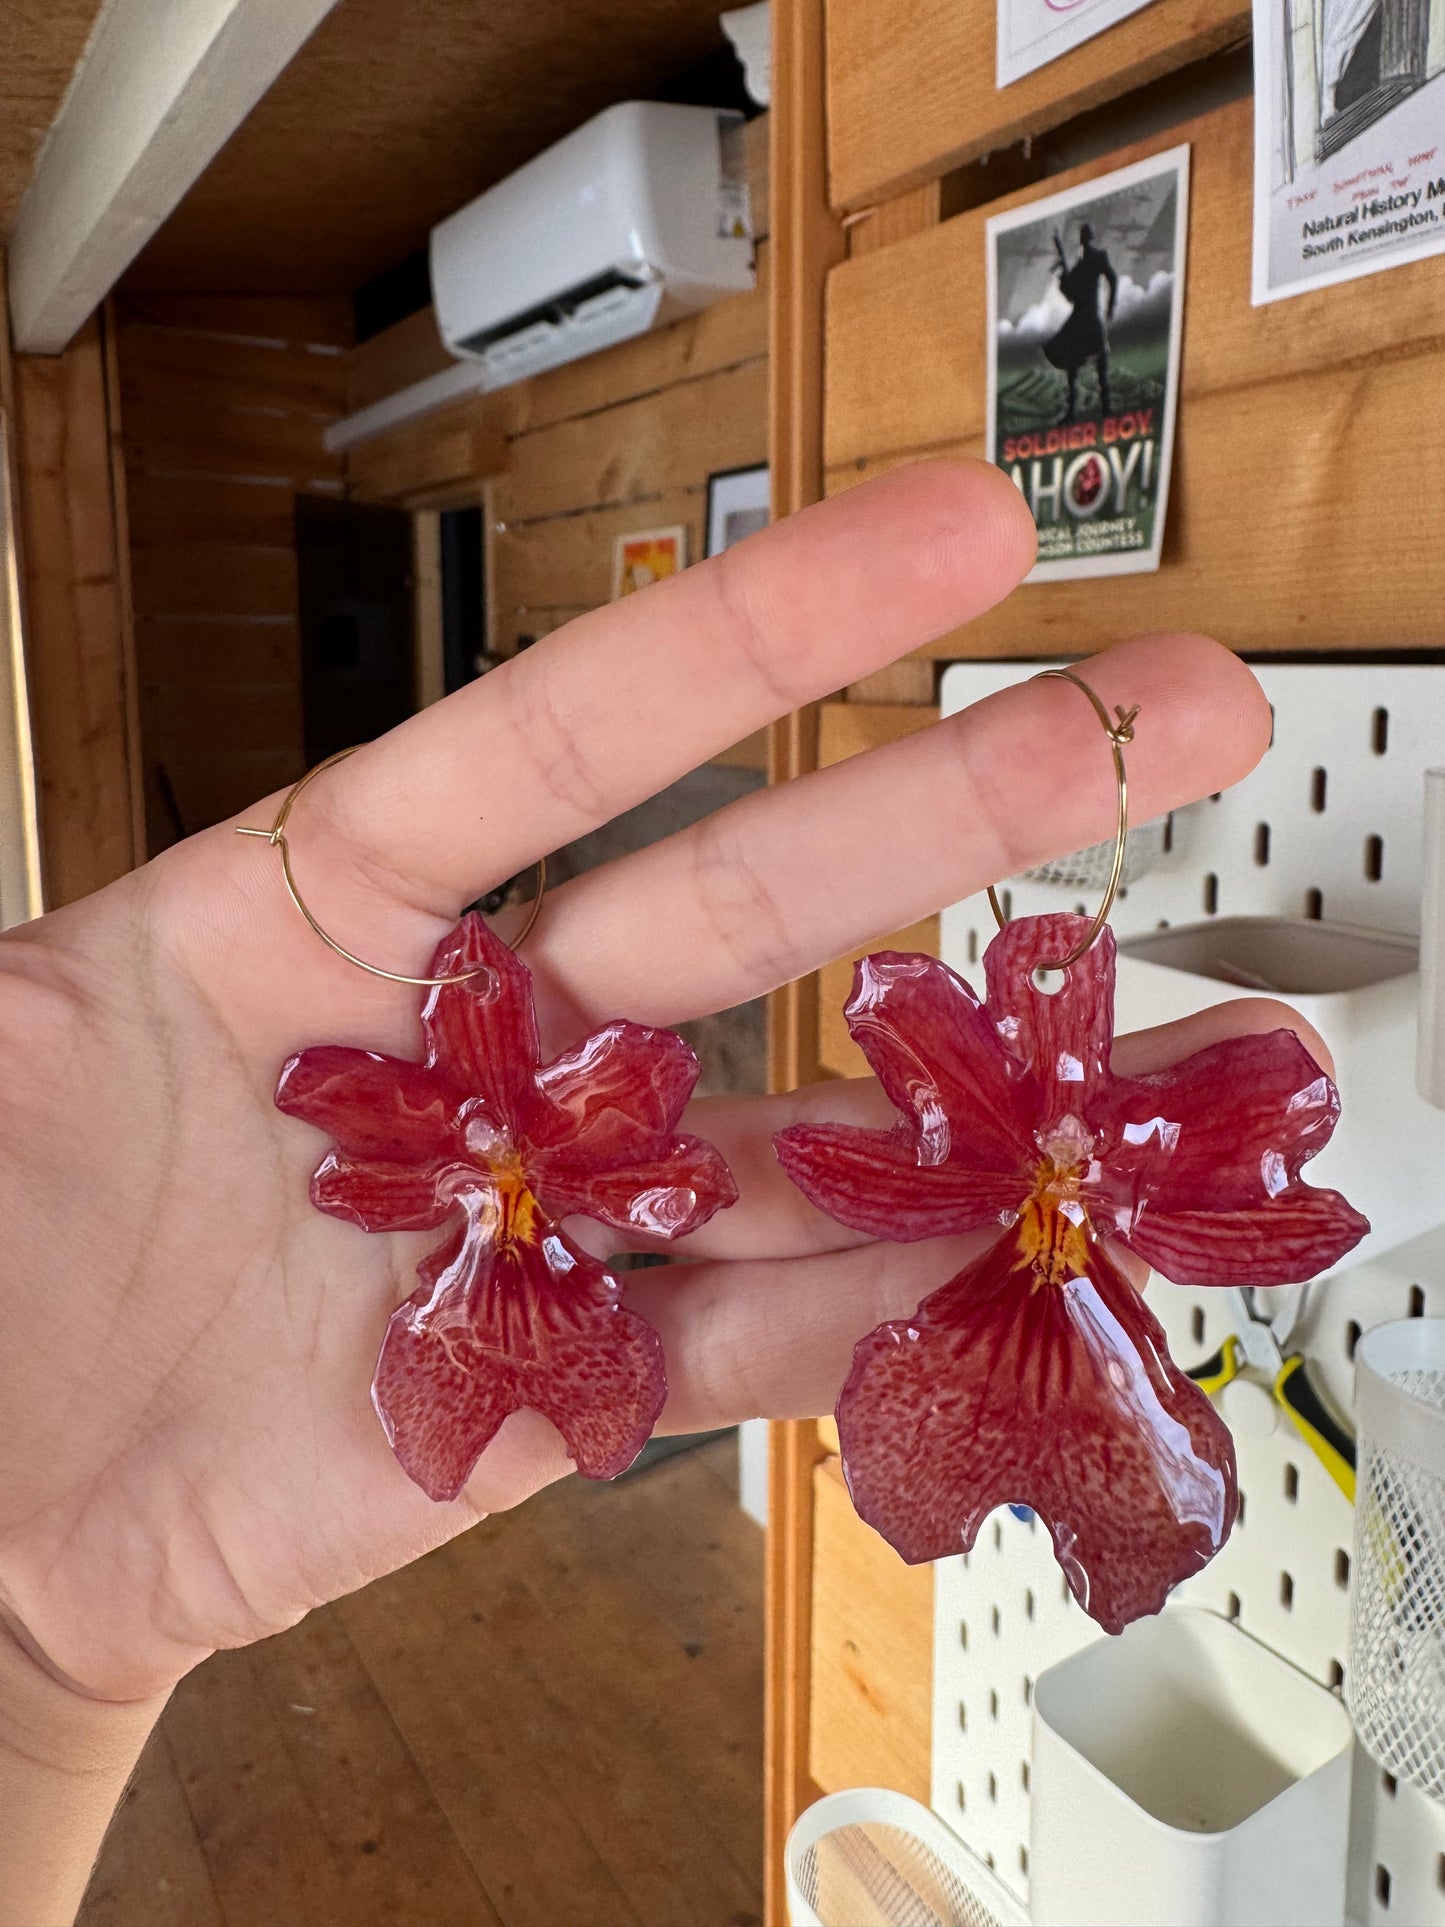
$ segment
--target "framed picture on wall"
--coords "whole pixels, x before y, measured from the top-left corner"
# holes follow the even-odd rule
[[[767,463],[716,473],[708,478],[706,556],[716,556],[767,525],[770,518],[770,473]]]
[[[686,565],[686,528],[679,526],[624,534],[617,537],[614,549],[612,598],[616,600],[681,571]]]

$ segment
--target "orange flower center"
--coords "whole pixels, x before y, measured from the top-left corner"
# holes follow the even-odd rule
[[[1032,1289],[1060,1285],[1085,1273],[1088,1261],[1089,1215],[1081,1193],[1089,1170],[1094,1141],[1077,1119],[1069,1115],[1039,1144],[1043,1154],[1035,1172],[1033,1188],[1020,1210],[1017,1226],[1019,1256],[1014,1269],[1030,1268],[1034,1275]]]
[[[533,1243],[537,1238],[538,1205],[524,1178],[520,1158],[515,1152],[511,1151],[486,1159],[494,1188],[494,1208],[497,1214],[493,1234],[498,1244]]]

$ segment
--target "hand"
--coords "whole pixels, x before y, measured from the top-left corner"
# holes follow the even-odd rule
[[[0,1602],[48,1667],[97,1700],[135,1700],[162,1692],[208,1652],[272,1633],[561,1475],[567,1463],[552,1428],[527,1413],[509,1420],[456,1503],[432,1505],[394,1464],[367,1396],[381,1333],[431,1238],[367,1235],[312,1210],[306,1185],[325,1140],[271,1104],[287,1053],[323,1041],[417,1054],[419,993],[363,975],[325,950],[287,900],[275,854],[224,826],[190,839],[117,885],[0,941],[0,1215],[7,1243],[0,1326]],[[1033,526],[1015,489],[978,463],[900,471],[760,535],[733,552],[587,617],[338,766],[308,790],[292,823],[296,871],[325,926],[374,961],[418,973],[463,903],[532,860],[624,810],[771,719],[866,674],[999,601],[1032,563]],[[1109,834],[1115,800],[1106,760],[1076,693],[1049,682],[1008,692],[922,734],[723,811],[706,823],[558,889],[527,949],[549,1051],[611,1016],[667,1025],[753,997],[1018,868]],[[857,1339],[946,1273],[928,1247],[871,1247],[812,1211],[773,1163],[770,1135],[793,1117],[876,1112],[879,1094],[866,1083],[698,1105],[690,1122],[731,1159],[743,1198],[688,1242],[691,1265],[638,1279],[630,1299],[662,1331],[674,1430],[830,1409]],[[1089,674],[1103,701],[1143,705],[1129,776],[1140,819],[1235,782],[1266,748],[1270,713],[1249,670],[1208,640],[1165,635],[1097,657]],[[1195,1036],[1141,1042],[1137,1062],[1194,1047]],[[268,824],[276,798],[241,819]],[[1253,1021],[1237,1004],[1215,1027]]]

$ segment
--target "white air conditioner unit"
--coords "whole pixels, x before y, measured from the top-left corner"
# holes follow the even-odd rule
[[[753,254],[740,116],[703,107],[629,101],[606,110],[432,230],[430,252],[433,295],[442,339],[454,354],[481,362],[485,388],[503,386],[644,332],[649,328],[754,285]]]
[[[628,102],[606,110],[432,230],[430,254],[434,305],[441,339],[456,360],[450,366],[329,425],[323,439],[328,450],[340,451],[464,396],[498,388],[623,340],[755,284],[742,117],[736,113],[662,103]]]

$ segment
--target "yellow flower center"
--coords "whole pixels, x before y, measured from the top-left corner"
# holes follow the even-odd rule
[[[500,1244],[529,1243],[535,1241],[538,1206],[534,1196],[526,1185],[519,1157],[513,1152],[488,1162],[496,1190],[496,1199],[499,1218],[495,1234]]]
[[[1032,1269],[1034,1277],[1031,1289],[1060,1284],[1087,1271],[1090,1218],[1081,1193],[1095,1142],[1076,1118],[1069,1116],[1039,1145],[1043,1154],[1035,1172],[1033,1188],[1020,1210],[1017,1226],[1019,1253],[1014,1269]]]

